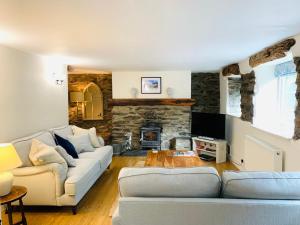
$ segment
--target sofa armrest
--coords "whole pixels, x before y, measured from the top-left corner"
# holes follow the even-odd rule
[[[16,176],[28,176],[42,173],[50,171],[56,173],[57,173],[63,176],[65,174],[66,177],[66,173],[67,169],[64,164],[52,163],[50,164],[38,166],[27,167],[17,168],[12,171],[13,175]]]
[[[112,218],[112,225],[121,225],[121,219],[119,215],[119,208],[117,207],[113,213]]]
[[[23,181],[27,177],[32,179],[27,179],[30,180],[35,178],[33,177],[37,177],[36,182],[48,182],[48,181],[39,181],[38,179],[39,175],[43,175],[44,174],[49,173],[53,175],[55,180],[55,188],[56,196],[61,196],[64,192],[64,183],[66,179],[67,175],[68,167],[66,163],[58,164],[60,163],[52,163],[47,165],[37,166],[19,168],[12,170],[12,172],[16,180],[18,180],[18,178],[22,178]],[[51,181],[49,181],[49,183],[51,183]]]

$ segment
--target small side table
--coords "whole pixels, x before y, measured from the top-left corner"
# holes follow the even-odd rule
[[[11,191],[8,195],[0,197],[0,204],[2,205],[6,205],[8,214],[9,225],[17,225],[21,224],[23,225],[27,225],[27,221],[26,220],[24,211],[23,206],[22,198],[27,194],[27,190],[26,187],[20,186],[13,186]],[[13,222],[12,213],[13,212],[11,203],[16,202],[14,201],[19,201],[20,211],[21,211],[22,219],[21,221],[14,224]]]

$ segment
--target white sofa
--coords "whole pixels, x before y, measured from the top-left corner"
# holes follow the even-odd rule
[[[300,211],[300,173],[233,172],[229,171],[223,173],[222,179],[214,168],[198,167],[199,168],[179,169],[151,168],[125,168],[120,172],[119,179],[119,184],[120,196],[119,205],[113,217],[113,225],[299,225]]]
[[[111,146],[105,146],[97,149],[93,152],[85,152],[79,154],[79,159],[76,159],[77,163],[77,166],[68,168],[62,164],[54,163],[41,166],[33,166],[29,158],[29,154],[32,140],[34,138],[39,140],[50,146],[56,146],[53,134],[55,133],[65,138],[68,136],[73,134],[71,126],[65,126],[63,127],[55,128],[48,131],[37,133],[31,136],[15,140],[12,142],[16,149],[23,163],[22,167],[13,170],[14,180],[14,185],[21,185],[27,187],[28,192],[24,199],[24,205],[67,206],[72,206],[73,213],[76,214],[76,207],[79,202],[102,174],[109,166],[112,161],[113,150]]]

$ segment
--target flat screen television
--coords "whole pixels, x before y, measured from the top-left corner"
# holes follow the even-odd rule
[[[225,115],[223,114],[212,114],[208,113],[192,112],[192,125],[191,132],[193,136],[203,136],[216,139],[225,139]]]

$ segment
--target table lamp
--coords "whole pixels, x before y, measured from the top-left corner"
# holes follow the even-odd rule
[[[11,190],[13,182],[13,176],[11,172],[9,171],[11,170],[18,167],[22,165],[22,163],[13,145],[9,143],[4,143],[6,144],[0,144],[0,197],[9,194]]]

